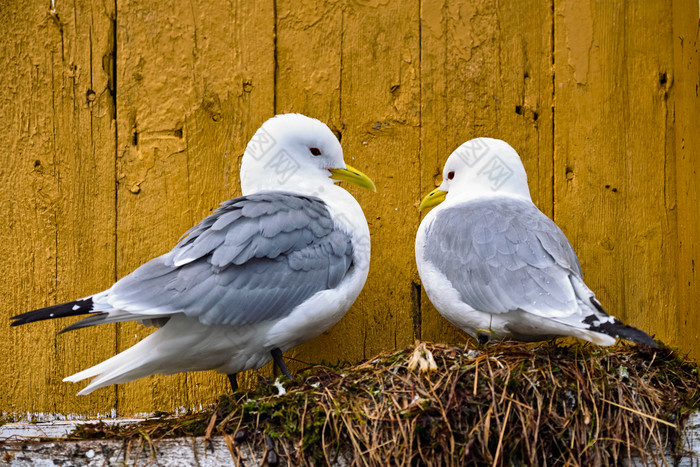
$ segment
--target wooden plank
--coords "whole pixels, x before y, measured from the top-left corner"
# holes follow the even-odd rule
[[[16,2],[3,6],[0,16],[0,27],[4,38],[0,58],[3,85],[0,89],[0,139],[4,142],[0,151],[0,205],[5,227],[0,233],[0,253],[4,263],[0,299],[7,316],[91,294],[108,287],[114,277],[114,167],[115,141],[113,121],[114,106],[109,86],[110,68],[103,59],[110,56],[111,44],[110,28],[113,12],[108,5],[78,1],[58,4],[53,12],[48,3],[26,5]],[[60,381],[92,362],[110,355],[115,346],[114,328],[87,330],[80,334],[55,335],[67,322],[45,322],[18,328],[9,328],[6,321],[0,328],[0,335],[6,347],[0,370],[0,405],[3,411],[42,414],[57,412],[93,414],[110,412],[115,400],[114,389],[87,397],[75,398],[78,387]]]
[[[225,5],[210,0],[193,3],[167,2],[157,4],[135,0],[118,2],[117,55],[118,178],[117,269],[120,277],[132,271],[142,263],[171,249],[183,233],[227,198],[240,194],[238,180],[240,158],[248,140],[263,121],[273,114],[274,29],[272,1],[260,3],[236,2]],[[119,386],[119,413],[129,413],[190,407],[210,402],[227,389],[225,376],[208,373],[152,377]],[[120,350],[132,345],[149,333],[134,323],[120,326]],[[221,18],[231,18],[229,24]]]
[[[464,142],[474,137],[485,136],[503,139],[513,146],[521,156],[528,174],[531,193],[534,201],[545,213],[551,214],[552,200],[552,82],[551,55],[552,12],[549,5],[538,1],[523,2],[518,9],[495,1],[472,2],[423,2],[421,14],[422,58],[421,74],[423,94],[421,101],[421,197],[440,184],[442,168],[449,154]],[[440,316],[423,293],[421,297],[422,323],[422,336],[424,340],[464,342],[465,336]],[[415,207],[421,198],[415,197]]]
[[[364,170],[376,181],[379,193],[375,194],[347,186],[362,205],[370,225],[373,246],[372,261],[368,282],[358,301],[338,325],[312,341],[287,353],[291,358],[306,363],[358,361],[388,347],[407,345],[412,339],[410,311],[411,256],[410,252],[417,216],[410,205],[414,195],[392,193],[392,181],[398,175],[383,170],[389,164],[417,160],[416,107],[407,99],[418,99],[417,67],[418,53],[416,9],[409,5],[341,5],[336,2],[318,4],[314,2],[278,2],[277,81],[277,113],[300,112],[320,119],[341,132],[346,160]],[[382,218],[399,219],[402,215],[415,220],[399,228],[379,225]],[[402,250],[399,254],[391,249],[398,244]],[[394,295],[389,303],[386,299],[387,294]],[[374,59],[382,56],[381,64]],[[397,268],[401,275],[396,277]]]
[[[0,445],[0,454],[8,467],[24,467],[30,465],[44,465],[48,466],[65,465],[193,465],[200,467],[219,467],[223,465],[265,465],[264,459],[268,456],[268,450],[263,446],[237,446],[233,457],[223,437],[214,435],[210,440],[203,437],[170,438],[148,441],[141,439],[130,442],[118,440],[62,441],[35,443],[31,442],[5,442]]]
[[[362,206],[369,223],[372,249],[369,277],[362,294],[343,320],[334,330],[339,342],[338,355],[351,361],[374,356],[377,352],[403,347],[414,340],[412,284],[417,281],[413,249],[419,215],[413,203],[419,195],[420,107],[420,36],[418,3],[409,1],[393,2],[370,1],[348,5],[343,14],[341,114],[344,127],[343,140],[347,160],[372,177],[377,187],[376,193],[354,187],[348,187]]]
[[[345,136],[340,110],[341,71],[342,21],[343,9],[335,2],[297,1],[276,1],[276,80],[275,95],[276,105],[275,114],[295,112],[317,118]],[[343,361],[347,357],[348,339],[343,339],[343,332],[357,333],[357,329],[346,329],[345,317],[341,323],[305,345],[286,351],[285,357],[292,372],[314,363]],[[264,368],[263,374],[271,375],[274,370],[271,363]],[[350,154],[345,149],[345,160],[350,160]],[[344,148],[347,138],[343,137],[342,141]]]
[[[343,8],[336,2],[320,2],[312,0],[297,1],[281,0],[276,3],[276,83],[275,94],[277,114],[296,112],[317,118],[336,130],[341,130],[340,111],[341,72],[342,62],[341,54],[342,40]]]
[[[58,438],[64,434],[69,424],[74,426],[75,422],[59,422],[61,426],[8,424],[0,427],[0,454],[8,467],[24,467],[30,465],[194,465],[200,467],[218,467],[222,465],[265,465],[264,458],[269,459],[267,447],[264,443],[253,444],[249,442],[242,444],[236,443],[233,457],[224,437],[215,435],[208,439],[201,437],[146,439],[136,439],[129,442],[111,439],[98,440],[35,442],[28,436],[39,434]],[[671,453],[669,449],[660,456],[661,452],[654,452],[656,461],[663,460],[667,465],[693,466],[700,454],[700,415],[692,413],[681,435],[683,440],[683,451]],[[361,454],[344,448],[335,458],[335,465],[349,465]],[[649,463],[649,456],[643,459],[631,457],[632,465],[645,465]],[[285,462],[292,455],[279,449],[275,450]],[[462,447],[458,444],[453,448],[457,451]],[[111,424],[114,420],[104,420]]]
[[[187,134],[189,215],[192,226],[212,212],[221,202],[241,195],[239,174],[242,155],[249,140],[264,121],[274,115],[275,90],[274,69],[274,5],[272,0],[254,2],[240,1],[231,4],[225,15],[236,20],[222,23],[220,2],[214,0],[193,5],[197,38],[197,58],[193,82],[201,102],[187,118],[185,128]],[[187,374],[189,398],[196,405],[202,403],[202,393],[209,401],[230,390],[228,378],[212,371]],[[241,387],[254,387],[258,382],[257,372],[251,371],[240,374],[238,380]]]
[[[579,255],[588,282],[612,314],[700,357],[700,319],[693,311],[700,293],[695,263],[700,253],[700,221],[696,215],[700,177],[698,34],[698,3],[651,0],[643,5],[634,2],[526,1],[515,7],[494,0],[399,2],[236,1],[222,6],[213,0],[156,4],[139,0],[118,0],[116,6],[81,1],[57,4],[54,15],[47,5],[9,5],[0,9],[0,77],[0,141],[0,212],[7,227],[0,232],[0,254],[5,259],[0,294],[7,316],[100,291],[144,262],[172,248],[181,234],[225,200],[239,194],[238,171],[245,144],[262,122],[276,112],[300,112],[319,118],[342,133],[346,159],[376,180],[378,193],[347,187],[359,199],[371,226],[373,253],[369,281],[358,302],[336,327],[288,355],[308,363],[354,361],[410,343],[414,338],[462,343],[466,337],[439,316],[420,289],[412,252],[418,221],[417,201],[441,180],[440,170],[450,152],[469,137],[490,136],[506,139],[523,157],[535,203],[564,229]],[[79,386],[60,382],[63,377],[98,362],[141,339],[149,332],[138,325],[107,326],[56,336],[65,323],[48,322],[12,329],[0,326],[0,336],[12,351],[0,363],[0,410],[16,413],[140,413],[209,403],[228,388],[225,377],[208,372],[149,378],[75,398]],[[242,376],[243,385],[255,384],[255,371]],[[116,86],[116,108],[109,86]],[[113,54],[118,74],[111,76]]]
[[[556,3],[555,26],[555,193],[554,218],[569,237],[580,259],[587,283],[596,293],[605,308],[624,321],[654,334],[673,345],[678,345],[678,286],[671,278],[676,276],[676,204],[673,138],[673,114],[669,107],[669,90],[672,84],[673,53],[672,48],[671,3],[666,1],[632,2],[584,2],[564,0]]]
[[[698,4],[695,2],[673,2],[673,82],[670,92],[675,118],[673,125],[675,132],[674,145],[676,169],[676,180],[678,244],[678,309],[680,313],[679,319],[678,340],[680,348],[690,351],[691,355],[696,361],[700,361],[700,316],[697,312],[697,304],[700,298],[700,274],[696,273],[696,264],[700,270],[700,216],[698,210],[700,199],[700,103],[699,91],[700,85],[699,47],[700,35]]]

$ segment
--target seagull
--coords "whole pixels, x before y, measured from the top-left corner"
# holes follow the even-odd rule
[[[625,324],[607,313],[585,283],[577,256],[561,229],[534,205],[530,196],[525,169],[517,152],[505,141],[489,138],[477,138],[466,142],[451,154],[444,167],[442,184],[422,199],[420,210],[435,206],[423,219],[417,232],[415,247],[416,262],[421,280],[429,298],[436,308],[447,320],[485,344],[492,338],[537,341],[563,336],[574,336],[602,346],[612,345],[618,337],[656,348],[656,342],[645,332]]]
[[[361,172],[345,164],[339,140],[323,122],[298,114],[284,114],[269,119],[258,129],[246,147],[241,166],[242,196],[223,202],[217,210],[188,231],[171,251],[147,262],[103,292],[91,296],[14,316],[12,326],[48,319],[90,314],[65,328],[63,332],[101,324],[132,321],[159,328],[154,333],[114,357],[64,379],[70,383],[93,378],[78,394],[88,394],[99,388],[152,375],[214,369],[227,375],[234,391],[238,388],[236,373],[261,366],[272,359],[286,376],[292,377],[283,360],[282,353],[321,334],[340,320],[358,296],[368,276],[370,251],[369,230],[362,208],[351,194],[334,182],[342,181],[375,191],[374,183]]]

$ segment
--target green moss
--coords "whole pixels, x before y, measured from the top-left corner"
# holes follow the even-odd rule
[[[525,463],[612,463],[631,454],[642,457],[678,447],[681,431],[689,413],[700,406],[700,384],[696,365],[668,348],[652,349],[621,344],[611,348],[550,343],[531,345],[508,342],[468,352],[447,345],[423,345],[381,355],[354,367],[338,368],[318,366],[302,371],[293,382],[285,380],[286,395],[277,395],[277,389],[268,380],[250,392],[222,396],[216,406],[202,412],[174,418],[160,412],[141,424],[121,427],[101,424],[79,427],[71,439],[141,438],[150,442],[164,437],[205,435],[211,420],[215,417],[214,435],[233,436],[234,441],[262,448],[286,446],[278,452],[291,453],[290,463],[325,463],[342,454],[374,465],[419,463],[474,465],[493,462],[496,455]],[[431,352],[438,370],[422,374],[407,368],[415,351],[424,357]]]

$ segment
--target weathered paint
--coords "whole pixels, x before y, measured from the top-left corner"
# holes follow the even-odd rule
[[[564,0],[505,3],[496,0],[364,2],[266,0],[261,2],[152,2],[121,0],[112,4],[56,1],[55,14],[47,2],[3,6],[1,10],[0,91],[0,215],[6,227],[0,231],[0,296],[5,316],[94,293],[173,246],[181,234],[227,199],[239,194],[238,167],[247,140],[265,119],[280,112],[300,112],[319,118],[341,133],[347,159],[375,180],[378,193],[349,188],[364,207],[372,234],[373,254],[368,286],[340,324],[315,340],[288,353],[296,370],[307,363],[355,361],[417,339],[462,342],[465,336],[439,316],[421,291],[413,257],[413,240],[420,218],[416,204],[440,181],[440,170],[450,151],[472,136],[493,136],[508,140],[523,157],[535,203],[560,224],[578,251],[587,281],[611,312],[700,358],[700,318],[693,312],[700,293],[694,262],[699,259],[700,227],[697,204],[699,176],[698,2],[603,2]],[[0,360],[0,411],[18,413],[131,414],[207,404],[228,388],[225,377],[208,372],[149,378],[75,398],[79,386],[60,382],[63,377],[102,360],[142,338],[150,331],[134,324],[112,325],[55,336],[64,323],[44,323],[18,328],[0,327],[0,338],[7,344]],[[254,384],[256,372],[247,372],[243,384]]]
[[[555,54],[554,188],[554,218],[567,234],[579,256],[586,280],[605,308],[627,323],[655,333],[670,345],[682,345],[678,318],[692,309],[679,310],[677,277],[678,271],[678,252],[674,136],[674,99],[673,32],[670,2],[594,2],[588,3],[572,0],[557,3],[555,13]]]
[[[484,0],[472,3],[454,1],[435,5],[427,2],[422,4],[422,57],[421,194],[426,194],[441,183],[442,166],[452,151],[465,141],[478,136],[496,137],[509,141],[522,157],[528,174],[533,200],[544,212],[551,215],[552,203],[552,13],[550,4],[536,1],[524,2],[517,8],[497,2]],[[464,341],[460,331],[439,316],[425,294],[421,294],[422,339],[434,341]]]
[[[683,349],[689,351],[696,361],[700,360],[700,313],[696,312],[700,294],[700,209],[700,49],[700,29],[695,21],[693,7],[685,2],[674,2],[672,11],[673,53],[674,88],[670,94],[670,99],[673,104],[674,112],[671,121],[674,133],[669,149],[675,156],[677,231],[677,270],[674,274],[678,281],[678,302],[676,310],[679,327],[676,331],[678,346]],[[674,172],[672,165],[668,170]]]
[[[107,287],[115,280],[115,145],[114,108],[109,86],[109,75],[102,68],[110,49],[109,33],[113,12],[103,5],[77,1],[51,15],[47,3],[30,7],[18,1],[0,8],[1,45],[0,138],[2,142],[0,170],[0,208],[3,224],[0,234],[0,256],[2,260],[0,295],[5,325],[0,326],[0,340],[4,343],[0,371],[0,405],[3,411],[83,413],[109,412],[117,401],[113,389],[84,398],[73,397],[74,390],[61,382],[63,376],[77,371],[88,362],[100,361],[115,352],[115,328],[94,329],[83,335],[55,336],[62,323],[47,323],[39,329],[12,329],[7,326],[7,317],[18,312],[72,299]]]
[[[274,114],[274,9],[271,1],[253,5],[250,1],[224,5],[216,1],[159,3],[126,1],[118,3],[117,40],[117,274],[120,278],[151,258],[166,252],[174,246],[181,234],[217,207],[220,202],[240,194],[238,178],[240,159],[248,140],[264,120]],[[134,413],[180,407],[192,407],[211,402],[228,387],[227,378],[211,372],[148,378],[118,387],[118,409],[120,413]],[[131,323],[119,325],[118,350],[124,350],[152,331]]]
[[[44,442],[40,443],[23,441],[5,442],[0,445],[0,453],[3,457],[4,465],[11,467],[25,467],[39,465],[49,467],[71,465],[101,466],[106,465],[150,465],[216,467],[227,465],[263,465],[268,463],[263,460],[269,455],[265,446],[239,448],[235,446],[231,436],[227,435],[228,439],[221,436],[213,436],[210,440],[203,437],[171,438],[156,440],[151,444],[144,440],[127,443],[120,440],[64,441]],[[351,465],[349,461],[335,464],[338,465]]]

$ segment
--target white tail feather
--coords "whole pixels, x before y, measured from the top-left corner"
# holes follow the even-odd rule
[[[101,387],[126,382],[155,373],[153,366],[155,353],[152,345],[153,341],[159,340],[158,336],[154,333],[130,348],[94,366],[67,377],[62,381],[69,382],[77,382],[91,377],[98,376],[87,387],[80,391],[78,395],[88,394]]]
[[[99,364],[67,377],[63,381],[76,382],[93,377],[97,377],[77,394],[84,395],[102,387],[126,382],[154,374],[170,374],[187,371],[218,370],[227,373],[235,373],[250,368],[257,368],[271,359],[269,351],[265,346],[265,337],[270,326],[269,322],[248,326],[224,326],[214,327],[201,324],[197,319],[184,316],[177,316],[170,319],[164,326],[133,346]]]

